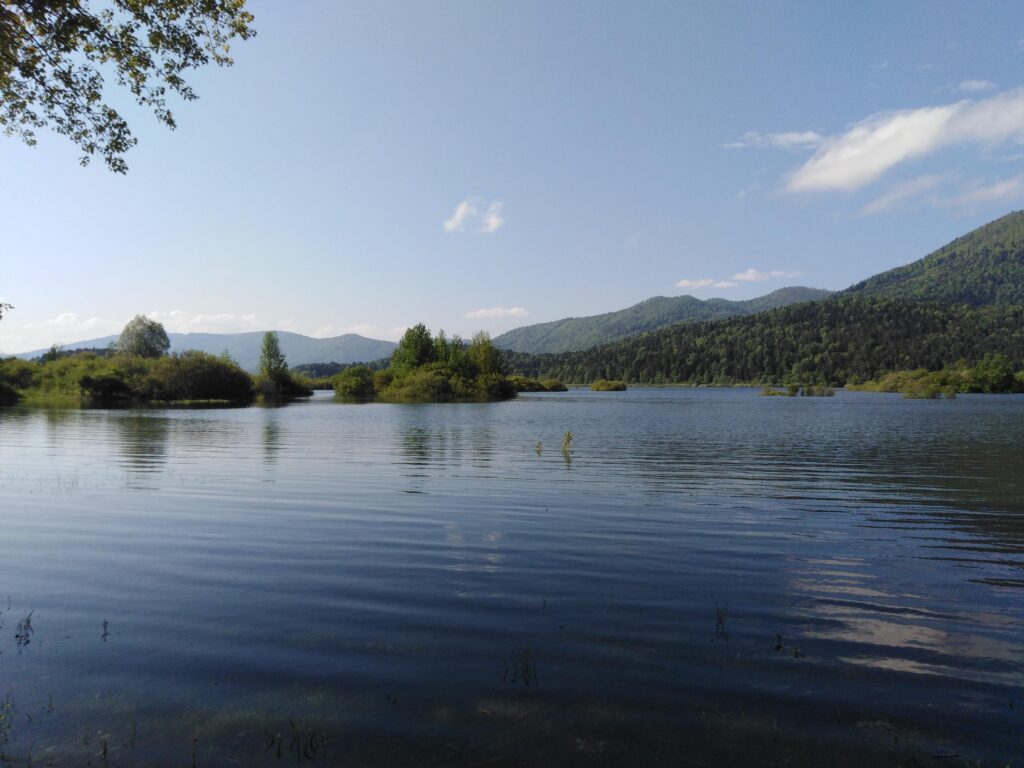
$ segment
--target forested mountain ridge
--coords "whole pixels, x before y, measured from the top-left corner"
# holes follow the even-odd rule
[[[571,353],[540,355],[505,354],[514,373],[535,377],[556,377],[567,383],[580,384],[603,378],[650,384],[817,383],[838,385],[873,378],[887,371],[921,368],[935,370],[959,360],[976,361],[986,353],[1004,353],[1015,361],[1024,360],[1024,308],[1008,306],[972,307],[964,305],[917,302],[903,299],[839,297],[827,300],[794,305],[746,317],[681,324],[602,347]]]
[[[535,377],[556,377],[568,383],[586,383],[598,378],[621,379],[631,382],[707,384],[803,382],[841,385],[908,368],[935,370],[961,362],[975,363],[986,354],[1006,354],[1019,370],[1024,358],[1024,212],[1015,212],[974,230],[920,260],[870,278],[825,300],[787,306],[743,317],[680,324],[588,350],[536,356],[508,355],[515,372]]]
[[[829,296],[831,292],[819,289],[796,286],[783,288],[761,297],[744,301],[733,301],[719,298],[701,300],[692,296],[654,297],[622,310],[591,316],[565,319],[516,328],[496,337],[492,342],[499,348],[518,352],[539,353],[582,350],[682,322],[718,319],[751,314],[795,303],[817,300]]]
[[[852,286],[840,295],[886,297],[950,303],[962,303],[978,306],[993,304],[1024,305],[1024,211],[1016,211],[972,231],[925,257],[907,265],[878,274]]]

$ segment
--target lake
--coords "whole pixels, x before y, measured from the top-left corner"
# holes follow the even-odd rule
[[[284,407],[94,410],[0,408],[0,765],[22,766],[501,765],[1003,765],[1024,757],[1024,396],[963,396],[944,402],[840,391],[832,398],[765,398],[750,389],[633,389],[625,393],[533,393],[504,404],[346,405],[325,395]]]

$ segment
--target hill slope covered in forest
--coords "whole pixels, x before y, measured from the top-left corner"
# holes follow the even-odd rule
[[[718,319],[751,314],[782,306],[824,298],[830,295],[829,291],[798,286],[780,289],[761,297],[744,301],[733,301],[719,298],[701,300],[692,296],[654,297],[622,310],[587,317],[569,318],[517,328],[495,337],[494,344],[499,348],[518,352],[535,353],[563,352],[586,349],[682,322]]]

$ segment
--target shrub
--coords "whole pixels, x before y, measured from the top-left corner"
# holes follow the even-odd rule
[[[332,380],[335,393],[338,397],[349,400],[362,401],[368,401],[373,399],[376,393],[375,384],[375,373],[365,365],[360,365],[349,368],[335,376]]]

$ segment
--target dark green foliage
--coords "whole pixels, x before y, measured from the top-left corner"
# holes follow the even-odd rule
[[[597,379],[590,386],[591,391],[625,391],[627,388],[626,382],[619,380]]]
[[[669,326],[681,322],[721,319],[742,315],[747,315],[795,303],[826,298],[831,294],[824,290],[801,287],[781,288],[765,296],[746,301],[731,301],[723,299],[700,300],[691,296],[667,297],[655,297],[623,310],[587,317],[566,319],[522,327],[502,334],[494,340],[494,344],[501,349],[538,354],[582,350]]]
[[[136,103],[153,111],[158,120],[173,129],[176,123],[166,101],[170,94],[189,102],[197,97],[182,76],[187,71],[210,63],[231,65],[227,44],[235,37],[246,39],[255,34],[251,27],[252,15],[244,10],[244,0],[126,0],[61,2],[56,0],[4,0],[0,5],[0,124],[7,134],[19,136],[28,144],[35,145],[35,129],[49,125],[79,146],[83,166],[95,154],[102,156],[111,170],[124,173],[127,168],[123,154],[137,142],[123,117],[105,101],[105,75],[113,75],[117,84],[129,90]]]
[[[373,399],[375,395],[373,372],[369,367],[361,365],[351,367],[333,378],[333,387],[338,397],[345,399],[360,401],[368,401]]]
[[[254,381],[255,392],[264,400],[284,400],[312,395],[313,391],[305,377],[295,377],[289,371],[285,356],[281,350],[276,332],[269,331],[264,334],[261,350],[259,372]]]
[[[285,357],[281,350],[276,332],[269,331],[264,334],[261,350],[259,369],[260,374],[271,379],[276,379],[288,373],[288,368]]]
[[[448,339],[441,330],[435,339],[423,324],[419,324],[407,330],[392,356],[391,364],[387,369],[374,371],[371,366],[363,365],[347,368],[332,379],[338,398],[357,401],[426,402],[479,401],[503,400],[516,396],[516,385],[505,375],[503,358],[485,333],[478,333],[467,346],[458,336]]]
[[[137,315],[127,323],[121,333],[116,346],[118,352],[124,355],[151,358],[156,358],[166,354],[171,344],[165,330],[161,324],[142,315]]]
[[[193,400],[224,400],[239,402],[251,400],[253,396],[253,382],[249,375],[236,364],[220,357],[197,351],[188,351],[161,359],[154,365],[150,375],[154,386],[151,399],[170,401]]]
[[[15,307],[8,303],[0,302],[0,319],[2,319],[4,313],[9,311]]]
[[[540,380],[516,375],[508,376],[508,378],[516,392],[562,392],[567,391],[567,387],[556,379],[548,379]]]
[[[844,294],[852,296],[867,296],[910,299],[950,303],[962,303],[978,306],[995,304],[1008,305],[1024,305],[1024,212],[1014,212],[975,230],[918,261],[874,276],[849,288]]]
[[[428,329],[421,323],[408,329],[392,354],[391,367],[398,369],[413,370],[436,360],[436,351],[434,342]]]
[[[872,379],[887,371],[917,368],[935,370],[958,360],[978,361],[986,353],[1003,353],[1013,360],[1024,360],[1024,308],[1001,306],[976,308],[898,300],[845,297],[790,306],[753,316],[720,321],[682,324],[618,343],[581,352],[539,356],[509,355],[512,371],[530,377],[552,376],[575,383],[604,378],[649,384],[677,383],[710,384],[797,382],[811,384],[841,385],[851,378]]]
[[[899,392],[909,397],[934,398],[940,395],[951,397],[959,392],[999,394],[1017,392],[1024,392],[1024,371],[1016,372],[1009,358],[1001,354],[987,354],[973,367],[962,361],[939,370],[924,369],[897,371],[870,381],[848,385],[849,389],[882,392]]]
[[[253,398],[252,380],[247,373],[231,362],[200,352],[187,352],[155,359],[120,355],[101,357],[91,353],[60,357],[46,362],[30,362],[12,359],[0,361],[0,389],[34,403],[77,405],[82,403],[103,404],[184,401],[216,401],[247,402]]]

